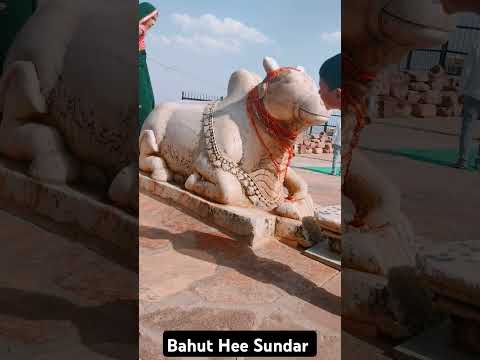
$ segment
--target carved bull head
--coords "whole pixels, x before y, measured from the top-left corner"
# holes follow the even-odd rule
[[[302,67],[288,68],[281,68],[274,59],[267,57],[263,60],[263,65],[267,75],[264,81],[257,86],[259,100],[261,100],[266,111],[276,122],[281,122],[280,126],[296,133],[302,129],[314,125],[321,125],[328,121],[329,114],[319,95],[317,86],[313,79],[306,73]]]

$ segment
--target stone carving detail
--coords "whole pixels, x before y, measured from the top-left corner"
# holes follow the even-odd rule
[[[395,337],[411,335],[425,324],[426,310],[419,316],[415,312],[423,303],[427,309],[431,301],[416,277],[415,260],[417,253],[416,237],[409,221],[401,210],[401,196],[398,188],[358,150],[357,146],[367,113],[367,98],[376,75],[390,64],[398,64],[410,49],[431,47],[447,41],[449,32],[455,28],[453,19],[443,11],[441,2],[423,1],[414,2],[403,0],[359,0],[346,6],[342,12],[342,21],[351,25],[342,30],[342,51],[344,58],[342,82],[342,192],[345,197],[342,201],[342,226],[346,227],[342,234],[342,281],[351,285],[346,287],[347,293],[342,293],[344,304],[350,306],[348,317],[366,323],[371,323],[383,332]],[[389,311],[380,317],[374,313],[366,314],[364,309],[371,309],[368,296],[363,297],[355,286],[361,282],[369,292],[383,289],[393,305],[385,308]],[[351,274],[350,279],[344,280],[343,274]],[[390,324],[400,325],[402,329],[396,329]],[[345,219],[352,219],[347,225]]]
[[[242,185],[246,194],[253,205],[270,210],[278,206],[282,199],[282,194],[278,194],[274,197],[262,193],[259,186],[251,176],[243,170],[234,162],[222,155],[218,148],[215,138],[214,118],[216,102],[210,104],[207,106],[203,115],[203,129],[206,142],[206,147],[209,159],[214,167],[219,168],[230,173],[235,176]]]
[[[343,80],[342,149],[342,192],[347,198],[342,203],[353,203],[354,214],[346,214],[344,207],[343,218],[353,217],[351,224],[355,231],[360,228],[373,233],[384,227],[394,229],[403,242],[414,242],[410,222],[401,214],[399,190],[357,149],[358,142],[367,114],[366,100],[376,75],[388,65],[397,63],[412,49],[419,47],[428,47],[446,41],[449,32],[455,28],[451,18],[443,12],[441,3],[422,2],[414,3],[404,0],[386,1],[362,0],[346,7],[342,17],[343,21],[355,25],[345,29],[342,33],[342,44],[344,49]],[[357,242],[351,244],[356,246]]]

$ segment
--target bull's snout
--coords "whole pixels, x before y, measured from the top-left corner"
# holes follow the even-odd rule
[[[299,115],[303,122],[313,125],[322,125],[326,123],[329,119],[330,115],[323,102],[319,94],[312,94],[300,103],[299,110]]]

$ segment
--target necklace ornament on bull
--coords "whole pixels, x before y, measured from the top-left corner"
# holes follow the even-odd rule
[[[268,73],[266,78],[263,83],[251,90],[248,95],[246,104],[247,114],[259,140],[264,149],[267,153],[275,169],[277,177],[280,177],[283,170],[286,173],[290,164],[293,154],[293,143],[299,134],[281,126],[282,121],[271,115],[266,108],[263,99],[268,93],[270,82],[281,74],[287,73],[291,71],[299,71],[297,68],[283,67]],[[284,169],[281,168],[281,164],[275,159],[260,133],[256,124],[257,120],[261,123],[279,146],[283,153],[288,153],[288,158]],[[259,88],[262,84],[266,84],[262,97],[260,97]]]
[[[248,93],[246,104],[248,116],[255,130],[257,137],[267,153],[275,169],[275,174],[265,169],[259,169],[250,174],[243,170],[238,164],[224,156],[219,149],[215,137],[215,129],[214,125],[215,117],[215,109],[218,101],[210,103],[206,106],[202,116],[203,132],[205,138],[206,148],[209,160],[215,168],[219,168],[232,174],[238,179],[244,189],[245,193],[252,204],[268,211],[270,211],[277,207],[285,200],[283,192],[283,184],[279,184],[279,179],[284,179],[281,175],[282,171],[287,172],[293,153],[292,145],[297,135],[283,128],[279,125],[281,122],[269,114],[264,105],[262,100],[259,96],[258,85]],[[288,154],[288,160],[283,170],[281,165],[273,156],[260,134],[256,125],[256,121],[261,121],[266,129],[280,146],[280,148]],[[292,70],[300,71],[295,68],[281,68],[268,74],[264,82],[267,85],[264,94],[267,94],[269,82],[281,73]]]
[[[364,90],[367,85],[376,78],[376,74],[364,71],[355,66],[351,58],[343,53],[342,58],[343,85],[342,86],[342,108],[346,108],[348,112],[353,111],[355,118],[355,123],[353,129],[353,133],[347,148],[344,153],[342,151],[342,164],[345,168],[344,174],[344,178],[348,177],[352,159],[353,151],[358,145],[361,130],[366,126],[365,122],[367,111],[364,95]],[[354,217],[348,224],[358,229],[365,226],[360,214],[357,212]],[[346,188],[346,183],[342,183],[342,192],[349,192]],[[347,129],[347,126],[342,126],[343,130]],[[379,229],[383,227],[382,225]]]
[[[215,139],[215,130],[214,126],[215,116],[215,110],[218,100],[207,105],[204,111],[202,119],[203,127],[203,133],[205,137],[206,148],[209,160],[213,167],[221,169],[230,173],[236,177],[241,184],[247,197],[253,205],[264,209],[270,211],[277,207],[282,201],[282,193],[269,192],[259,186],[253,177],[260,171],[267,172],[264,170],[259,170],[253,174],[249,174],[245,171],[235,162],[227,158],[220,152]],[[268,174],[263,175],[268,176]]]

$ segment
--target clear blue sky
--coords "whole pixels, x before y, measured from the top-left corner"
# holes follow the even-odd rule
[[[180,101],[182,90],[218,96],[225,95],[229,76],[233,71],[242,68],[255,72],[263,77],[262,60],[264,56],[272,56],[283,66],[303,66],[318,82],[318,70],[323,61],[340,51],[341,7],[341,0],[264,0],[232,1],[210,0],[150,0],[158,9],[160,13],[157,24],[146,37],[149,68],[157,103],[164,101]]]

